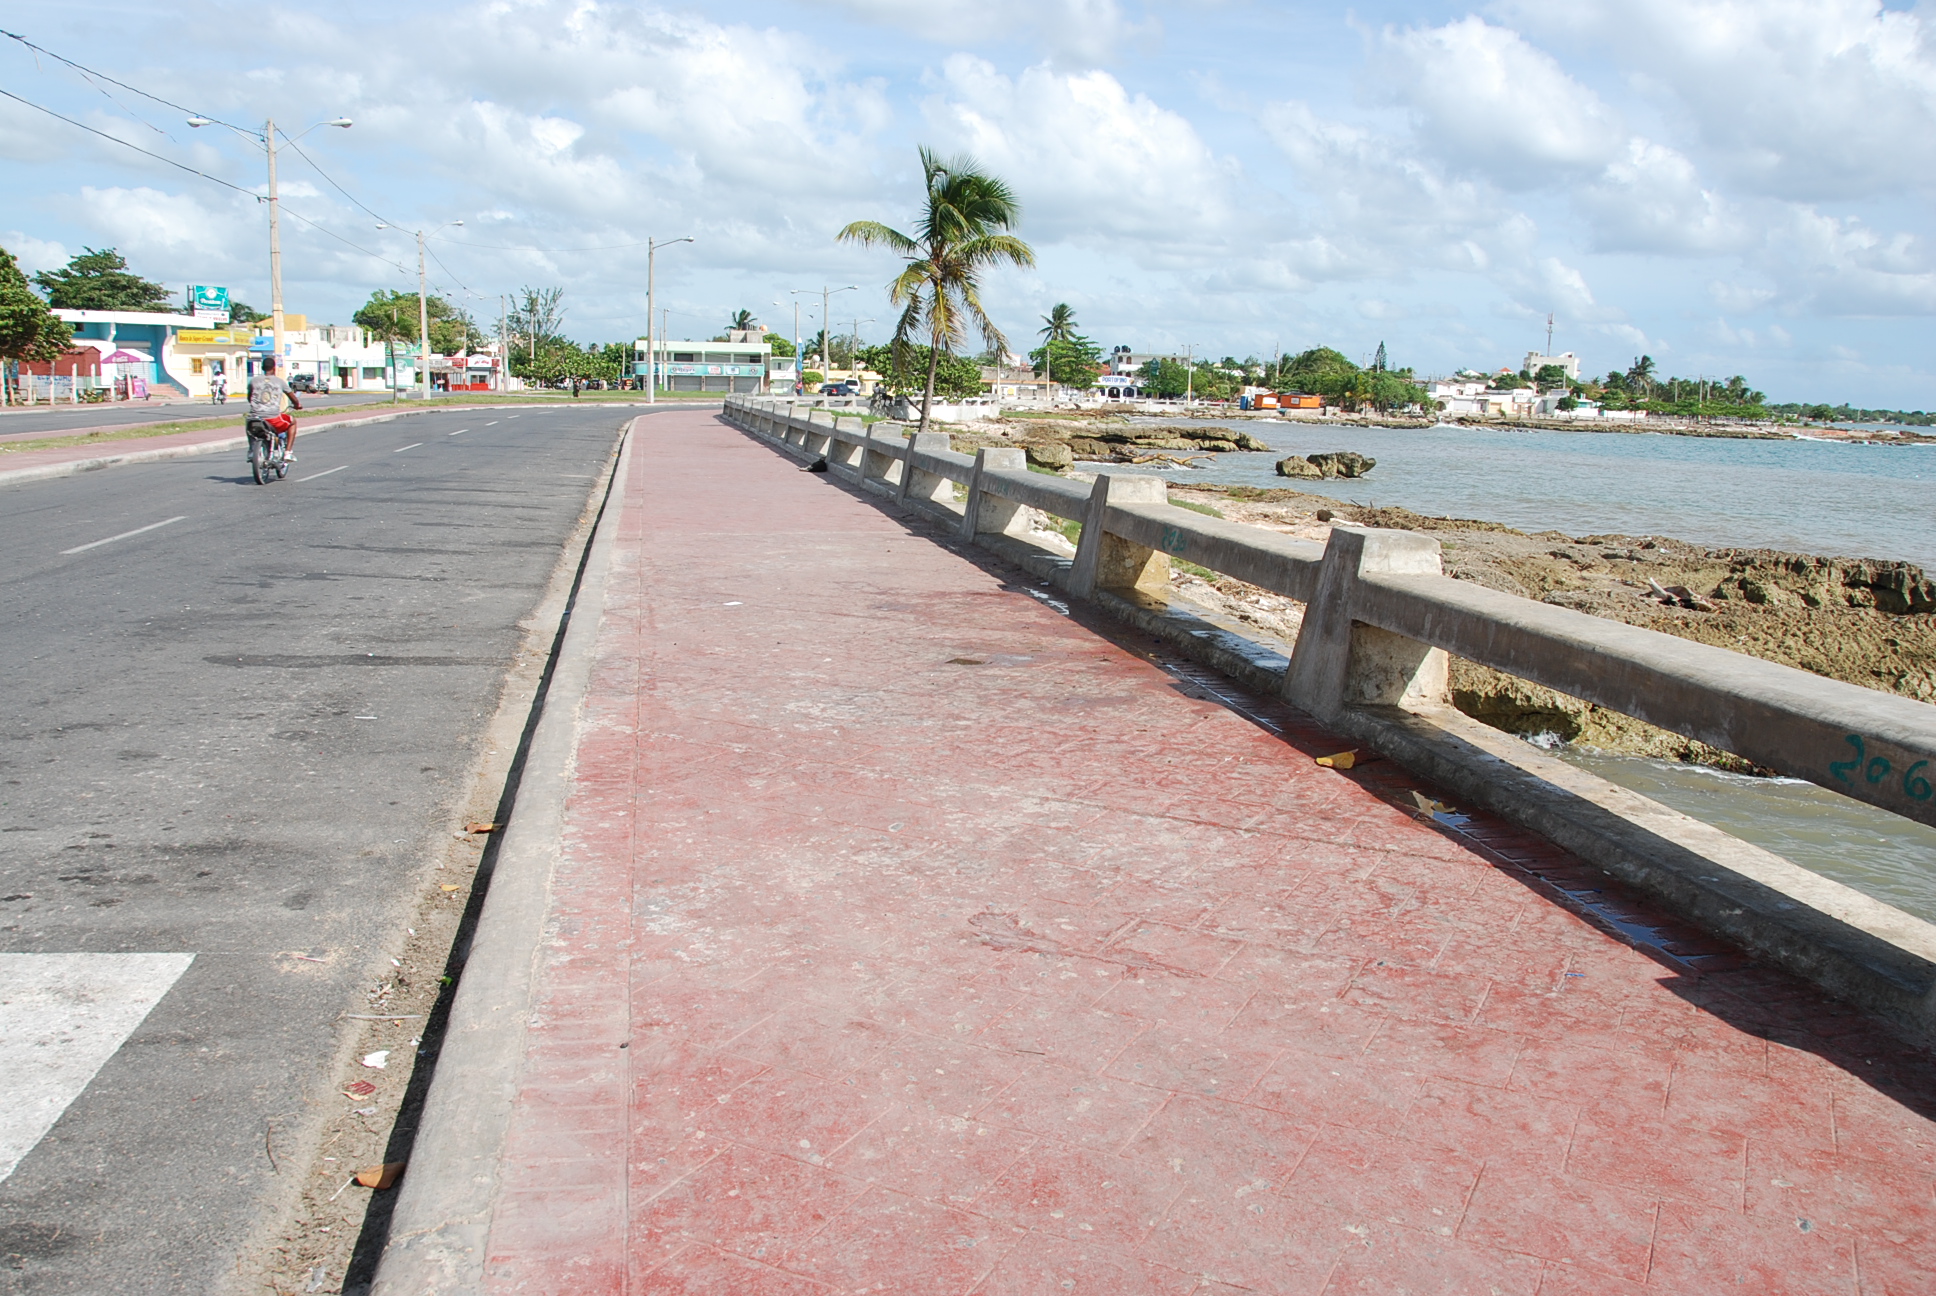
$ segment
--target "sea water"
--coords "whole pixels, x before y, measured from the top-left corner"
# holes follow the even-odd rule
[[[1419,513],[1499,522],[1524,530],[1664,536],[1712,546],[1774,548],[1822,555],[1907,560],[1936,571],[1936,445],[1860,445],[1820,440],[1743,440],[1616,432],[1557,432],[1446,425],[1420,430],[1248,420],[1234,424],[1273,446],[1273,453],[1221,454],[1206,468],[1163,473],[1177,486],[1193,481],[1292,488],[1357,503],[1404,507]],[[1751,778],[1700,767],[1576,749],[1558,754],[1590,771],[1929,921],[1936,922],[1936,831],[1797,780]],[[1288,480],[1274,475],[1276,458],[1348,449],[1378,460],[1369,478],[1326,481]]]
[[[1293,488],[1366,505],[1399,506],[1419,513],[1487,520],[1530,531],[1557,530],[1573,535],[1616,533],[1670,537],[1709,546],[1774,548],[1821,555],[1910,561],[1936,571],[1936,444],[1866,445],[1824,440],[1745,440],[1621,432],[1560,432],[1443,425],[1423,430],[1250,420],[1232,423],[1274,447],[1272,453],[1221,454],[1203,468],[1164,473],[1172,480]],[[1367,478],[1323,481],[1291,480],[1275,476],[1274,463],[1283,456],[1352,450],[1378,461]]]

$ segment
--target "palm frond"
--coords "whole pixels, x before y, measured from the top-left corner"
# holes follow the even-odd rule
[[[871,221],[855,221],[843,228],[836,236],[837,241],[860,243],[865,246],[885,246],[902,255],[912,255],[920,252],[920,245],[906,235],[879,222]]]

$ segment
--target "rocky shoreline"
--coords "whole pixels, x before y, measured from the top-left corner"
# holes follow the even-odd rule
[[[1907,431],[1882,436],[1873,431],[1825,426],[1796,426],[1741,422],[1706,422],[1662,416],[1639,422],[1549,418],[1503,418],[1408,416],[1391,414],[1315,415],[1286,411],[1192,410],[1165,411],[1164,419],[1225,423],[1256,422],[1295,424],[1310,428],[1328,427],[1427,430],[1437,426],[1640,435],[1663,435],[1732,440],[1829,440],[1881,445],[1936,444],[1936,435]],[[1111,445],[1118,443],[1098,432],[1116,424],[1128,433],[1152,430],[1133,426],[1130,419],[1151,417],[1130,407],[1075,411],[1054,418],[1004,417],[965,434],[990,438],[989,443],[1050,445],[1088,439]],[[1245,435],[1228,428],[1203,430],[1185,423],[1167,424],[1156,430],[1172,439],[1199,445],[1207,441],[1234,441]],[[1111,450],[1075,454],[1076,458],[1113,462]]]
[[[1294,489],[1172,481],[1169,496],[1175,503],[1322,543],[1334,522],[1430,532],[1442,542],[1446,574],[1496,589],[1718,646],[1908,698],[1936,704],[1936,580],[1911,563],[1696,545],[1668,537],[1526,532],[1488,521],[1425,516],[1402,509],[1351,504]],[[1454,705],[1475,719],[1521,736],[1749,772],[1751,767],[1734,755],[1466,660],[1453,660]],[[1269,449],[1262,442],[1229,428],[1137,425],[1103,411],[1068,419],[1009,420],[952,432],[954,449],[971,453],[978,446],[1020,446],[1039,469],[1064,472],[1078,458],[1127,464],[1172,463],[1200,454]],[[1173,567],[1179,593],[1287,643],[1296,639],[1302,605],[1255,586],[1180,562]]]
[[[1224,486],[1172,486],[1171,499],[1233,519],[1322,543],[1334,522],[1429,532],[1442,542],[1447,575],[1503,591],[1744,653],[1904,697],[1936,703],[1936,582],[1914,564],[1693,545],[1667,537],[1524,532],[1486,521],[1422,516],[1405,510],[1351,505],[1295,490]],[[1453,703],[1467,715],[1507,732],[1621,753],[1704,764],[1746,773],[1752,767],[1734,755],[1463,659],[1453,659]],[[1200,570],[1176,575],[1178,591],[1286,641],[1295,640],[1301,605],[1258,587]]]

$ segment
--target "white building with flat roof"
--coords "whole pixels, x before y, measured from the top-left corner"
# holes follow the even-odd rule
[[[658,384],[661,390],[755,394],[767,392],[769,371],[776,367],[770,342],[745,340],[728,342],[661,340],[658,344]],[[636,345],[639,358],[634,367],[635,375],[644,378],[652,371],[648,362],[648,340],[639,338]],[[784,358],[786,370],[784,385],[789,392],[794,381],[792,360]],[[738,334],[743,339],[758,335],[754,330]]]
[[[1570,351],[1550,356],[1532,352],[1527,353],[1521,369],[1529,375],[1536,377],[1540,369],[1549,366],[1558,366],[1563,370],[1569,379],[1577,381],[1580,376],[1580,359]]]

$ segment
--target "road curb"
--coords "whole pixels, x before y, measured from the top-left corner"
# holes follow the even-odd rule
[[[155,462],[245,448],[246,434],[222,440],[136,451],[88,459],[79,459],[0,472],[0,487],[61,478],[84,472],[131,464]],[[466,410],[490,411],[501,410],[547,409],[552,407],[527,404],[513,405],[460,405],[394,410],[381,414],[333,421],[299,429],[298,437],[305,438],[340,428],[363,426],[417,414]],[[582,402],[560,408],[634,408],[638,402]]]
[[[499,1192],[502,1153],[518,1087],[553,870],[560,854],[581,707],[589,685],[615,539],[615,517],[600,515],[588,546],[582,580],[566,614],[567,625],[482,910],[451,1009],[448,1025],[370,1296],[419,1296],[481,1290],[492,1210]],[[622,492],[642,415],[628,423],[605,499]]]

